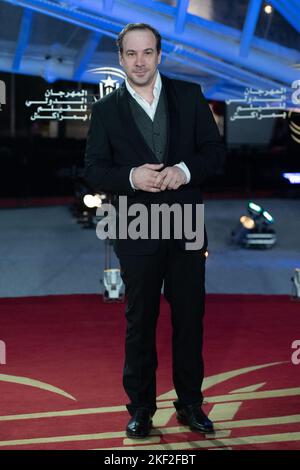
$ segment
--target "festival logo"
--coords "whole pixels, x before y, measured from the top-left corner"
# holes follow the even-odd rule
[[[25,105],[28,107],[34,106],[34,111],[30,118],[32,121],[41,120],[52,121],[50,120],[59,121],[69,120],[74,121],[88,121],[90,114],[90,109],[93,103],[119,88],[120,84],[125,79],[125,73],[120,69],[108,67],[101,67],[89,71],[104,77],[99,80],[99,94],[89,93],[87,89],[75,90],[68,90],[68,91],[48,89],[45,91],[44,96],[41,100],[26,100]]]
[[[126,75],[121,69],[112,67],[102,67],[98,68],[92,69],[88,71],[90,72],[104,77],[99,81],[99,93],[100,99],[107,95],[113,91],[119,88],[120,84],[126,77]]]
[[[261,364],[230,370],[206,377],[202,389],[204,393],[204,410],[214,422],[216,432],[206,435],[193,432],[187,427],[177,422],[173,402],[177,397],[173,389],[157,397],[157,410],[153,419],[154,426],[147,438],[137,441],[126,437],[124,430],[114,429],[114,422],[120,421],[125,422],[127,418],[127,411],[124,405],[88,408],[75,408],[18,415],[2,416],[1,421],[21,420],[25,431],[24,418],[31,424],[35,418],[43,419],[56,418],[63,420],[85,416],[87,420],[95,417],[98,423],[107,422],[106,414],[112,424],[112,429],[98,432],[68,435],[60,435],[50,438],[46,436],[35,439],[24,435],[23,439],[0,442],[1,446],[13,448],[14,446],[68,443],[70,449],[75,447],[78,441],[88,449],[105,450],[168,450],[201,449],[216,450],[288,448],[299,448],[300,438],[300,411],[299,406],[300,387],[295,386],[296,382],[290,374],[290,361]],[[65,391],[46,383],[24,377],[19,377],[0,374],[0,381],[23,385],[49,392],[74,402],[76,398]]]

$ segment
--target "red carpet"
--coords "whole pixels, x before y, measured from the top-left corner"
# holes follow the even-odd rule
[[[128,418],[124,405],[128,400],[122,389],[123,345],[125,331],[124,304],[105,304],[98,295],[71,295],[8,299],[0,299],[0,339],[6,343],[6,364],[0,364],[0,449],[91,449],[110,448],[183,449],[300,449],[300,366],[291,362],[293,340],[300,340],[300,303],[292,302],[285,296],[211,295],[207,297],[205,348],[206,370],[205,409],[216,423],[216,435],[203,436],[180,426],[175,419],[172,403],[174,396],[171,378],[171,335],[168,306],[163,298],[158,331],[158,351],[160,364],[158,372],[158,399],[159,409],[155,416],[153,433],[147,440],[131,441],[125,438],[124,431]]]

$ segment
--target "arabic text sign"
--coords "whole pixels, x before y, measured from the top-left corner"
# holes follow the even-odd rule
[[[58,121],[69,120],[78,120],[85,121],[89,119],[88,106],[93,104],[87,100],[92,97],[90,101],[95,102],[98,98],[93,94],[88,94],[87,90],[65,92],[61,91],[56,92],[51,89],[45,92],[44,99],[40,101],[26,101],[26,106],[36,105],[37,109],[31,117],[31,121],[40,120],[54,120]],[[125,79],[126,75],[122,70],[112,67],[100,67],[102,68],[92,69],[91,72],[106,76],[99,83],[99,97],[100,99],[119,88],[120,84],[120,79]],[[117,77],[114,79],[111,77]]]
[[[44,100],[36,101],[31,101],[27,100],[25,103],[28,108],[33,105],[37,106],[36,110],[30,119],[33,121],[42,119],[49,120],[80,120],[85,121],[88,119],[87,108],[87,90],[65,92],[61,91],[55,92],[51,89],[45,91]]]
[[[288,115],[288,109],[287,105],[288,97],[288,88],[282,87],[277,89],[261,90],[263,89],[246,88],[244,92],[244,98],[232,99],[226,100],[226,104],[239,103],[230,119],[232,121],[243,119],[257,119],[259,120],[267,118],[281,118],[286,119]],[[292,83],[291,87],[296,90],[291,95],[291,101],[296,106],[300,104],[300,80],[297,80]]]
[[[227,100],[226,104],[237,103],[244,103],[246,104],[237,106],[235,112],[230,118],[231,121],[242,119],[259,119],[280,117],[285,119],[287,116],[287,110],[286,106],[287,92],[286,88],[267,90],[263,90],[250,88],[246,88],[244,94],[244,98]]]

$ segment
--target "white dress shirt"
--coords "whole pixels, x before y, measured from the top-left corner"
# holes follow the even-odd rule
[[[159,100],[162,87],[162,83],[161,78],[159,71],[157,71],[156,79],[153,90],[153,94],[154,98],[151,105],[147,100],[137,93],[129,83],[127,79],[125,80],[125,84],[128,91],[131,95],[147,114],[153,122]],[[190,180],[191,176],[189,170],[184,162],[181,162],[173,166],[178,166],[186,175],[186,185]],[[134,185],[132,179],[132,173],[135,167],[131,169],[129,177],[130,183],[133,189],[138,189]]]

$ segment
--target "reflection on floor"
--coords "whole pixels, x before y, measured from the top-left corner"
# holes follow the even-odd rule
[[[101,291],[100,281],[104,264],[104,243],[96,238],[95,230],[82,229],[72,217],[67,207],[50,207],[0,210],[0,297],[80,293],[97,293]],[[246,211],[246,200],[208,200],[205,206],[206,225],[209,239],[209,257],[207,261],[207,292],[216,293],[291,294],[291,277],[295,267],[300,267],[300,205],[298,200],[261,199],[255,201],[269,210],[275,219],[275,226],[278,236],[278,244],[271,250],[247,250],[232,246],[227,241],[240,216]],[[118,267],[118,259],[113,255],[111,267]]]

